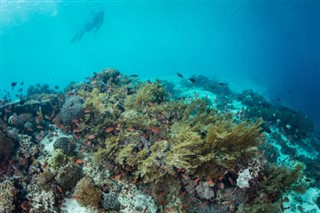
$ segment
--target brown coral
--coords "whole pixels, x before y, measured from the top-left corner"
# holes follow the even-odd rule
[[[89,206],[98,207],[100,202],[102,198],[102,193],[94,184],[92,179],[88,177],[83,177],[77,184],[75,188],[74,197],[77,197],[77,201],[83,206]]]

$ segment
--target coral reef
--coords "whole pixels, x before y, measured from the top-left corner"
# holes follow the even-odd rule
[[[77,184],[75,188],[74,195],[77,199],[76,200],[83,206],[89,206],[98,207],[102,198],[102,194],[100,190],[95,186],[91,178],[87,177],[83,177]]]
[[[12,103],[5,101],[1,102],[0,111],[2,117],[0,121],[0,164],[1,184],[10,182],[15,195],[2,193],[3,199],[12,200],[0,206],[10,211],[23,212],[57,212],[61,211],[88,212],[109,211],[152,213],[159,212],[281,212],[283,208],[300,209],[292,200],[302,203],[302,195],[293,197],[293,193],[304,193],[310,187],[319,188],[320,182],[319,168],[317,164],[319,157],[318,139],[312,133],[312,124],[309,119],[297,112],[268,102],[261,96],[249,91],[238,94],[231,91],[226,83],[201,76],[194,76],[178,85],[160,80],[140,82],[136,75],[127,76],[122,74],[117,70],[108,68],[87,78],[87,82],[73,83],[61,93],[53,93],[47,88]],[[317,194],[311,202],[316,206]],[[311,210],[306,207],[306,212]]]

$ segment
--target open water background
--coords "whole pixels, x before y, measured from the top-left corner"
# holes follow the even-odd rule
[[[72,81],[80,81],[106,67],[114,67],[127,74],[137,74],[143,78],[176,78],[175,72],[182,73],[186,76],[200,74],[226,82],[235,90],[252,89],[262,94],[272,102],[301,110],[320,125],[320,26],[320,1],[117,1],[1,1],[1,91],[8,90],[12,93],[10,85],[12,81],[25,82],[24,91],[30,84],[45,83],[62,88]],[[79,32],[87,21],[98,11],[105,11],[104,22],[97,34],[90,32],[84,35],[80,41],[70,42],[73,36]]]

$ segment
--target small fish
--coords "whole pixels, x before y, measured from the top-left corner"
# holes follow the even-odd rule
[[[14,88],[17,84],[17,82],[13,82],[11,83],[12,91]]]
[[[106,133],[109,133],[115,130],[115,128],[113,127],[109,127],[104,130]]]
[[[193,83],[195,83],[197,81],[193,78],[189,78],[187,79]]]
[[[21,88],[17,91],[20,92],[24,91],[23,90],[23,88]]]
[[[24,82],[21,82],[20,84],[21,86],[24,85]]]
[[[120,179],[121,178],[121,174],[120,174],[116,176],[112,179],[116,181]]]
[[[135,129],[131,127],[127,128],[128,130],[128,131],[132,132],[136,130]]]
[[[133,74],[129,76],[135,78],[139,76],[137,74]]]
[[[221,86],[226,86],[228,84],[224,83],[220,82],[220,83],[217,84]]]
[[[192,181],[195,183],[198,183],[200,180],[200,178],[198,178]]]
[[[180,78],[184,78],[185,77],[181,74],[180,73],[176,73],[178,77],[179,75]]]
[[[56,85],[55,87],[54,85],[54,89],[58,90],[59,88],[60,87]]]
[[[156,134],[160,133],[160,129],[156,127],[152,127],[151,130],[154,134]]]
[[[59,192],[63,195],[64,194],[62,188],[58,185],[56,185]]]
[[[77,164],[79,164],[83,163],[83,160],[82,159],[78,159],[74,162]]]
[[[42,169],[44,169],[48,166],[48,162],[46,162],[42,165]]]
[[[92,134],[88,135],[85,137],[90,140],[95,138],[96,137]]]

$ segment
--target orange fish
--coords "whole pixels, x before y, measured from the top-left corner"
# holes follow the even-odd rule
[[[156,127],[152,127],[151,130],[154,134],[158,134],[160,131],[160,129]]]
[[[109,133],[115,130],[115,128],[113,127],[109,127],[104,130],[106,133]]]
[[[132,132],[136,130],[135,129],[131,127],[130,128],[129,126],[128,131]]]
[[[73,136],[76,140],[80,139],[78,138],[80,137],[75,134],[73,134]]]
[[[192,181],[195,183],[198,183],[200,180],[200,178],[198,178]]]
[[[42,120],[42,115],[40,115],[36,117],[36,123],[40,123]]]
[[[78,128],[74,128],[76,129],[73,129],[73,132],[78,133],[82,131]]]
[[[149,100],[148,104],[153,107],[157,106],[156,105],[156,104],[150,101]]]
[[[120,179],[121,178],[121,174],[120,174],[116,176],[112,179],[116,181]]]
[[[69,139],[68,137],[68,141],[73,144],[75,144],[70,137]]]
[[[59,192],[63,195],[64,194],[62,188],[58,185],[56,185]]]
[[[83,163],[83,160],[82,159],[78,159],[74,162],[77,164],[79,164]]]
[[[85,137],[90,140],[95,138],[96,137],[92,134],[88,135]]]
[[[46,162],[42,165],[42,169],[44,169],[48,166],[48,162]]]
[[[36,138],[40,141],[44,138],[39,135],[36,135]]]
[[[40,125],[35,126],[39,129],[43,129],[44,128]]]

